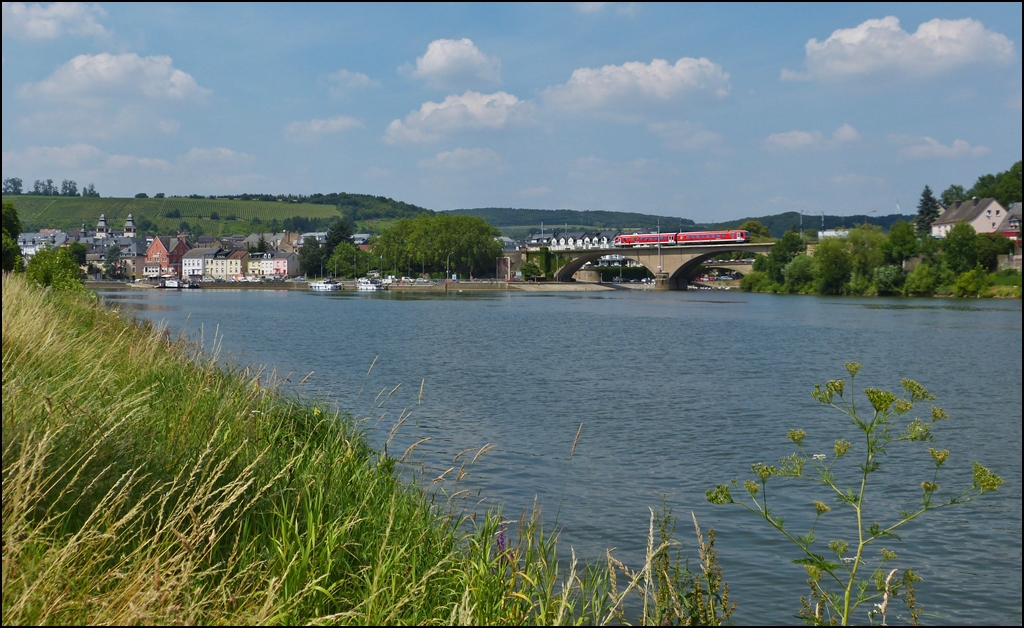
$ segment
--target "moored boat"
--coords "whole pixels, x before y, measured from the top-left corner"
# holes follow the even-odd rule
[[[310,289],[314,291],[335,291],[341,289],[341,284],[333,279],[326,279],[319,281],[311,282],[308,284]]]

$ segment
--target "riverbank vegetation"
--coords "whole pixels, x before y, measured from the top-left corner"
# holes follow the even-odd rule
[[[932,405],[929,419],[909,418],[916,405],[932,402],[936,397],[912,379],[901,380],[902,394],[876,388],[864,388],[862,392],[868,403],[858,410],[855,386],[860,363],[845,363],[849,379],[836,379],[815,387],[811,395],[816,401],[842,413],[853,427],[849,440],[842,437],[832,442],[821,437],[820,426],[816,430],[790,429],[787,436],[797,450],[774,465],[757,462],[750,467],[755,476],[742,482],[747,496],[734,499],[731,491],[740,487],[737,479],[707,491],[707,499],[714,504],[738,504],[756,515],[798,547],[798,558],[792,562],[805,566],[811,595],[801,599],[800,617],[810,625],[848,625],[858,607],[867,607],[868,620],[886,625],[889,619],[897,617],[917,626],[922,609],[917,603],[914,587],[919,578],[910,567],[898,568],[897,553],[889,548],[900,542],[904,527],[925,514],[966,503],[998,489],[1005,481],[976,461],[972,464],[972,479],[953,489],[939,484],[939,475],[951,452],[928,446],[929,469],[923,470],[919,489],[914,482],[906,498],[891,490],[880,500],[865,501],[874,474],[895,463],[907,470],[913,468],[908,449],[920,449],[934,440],[933,427],[950,417],[942,408]],[[779,493],[773,488],[774,502],[768,499],[767,482],[775,485],[787,478],[821,490],[802,503],[813,505],[815,515],[805,535],[786,527],[778,502]],[[819,536],[827,540],[828,553],[815,547]],[[899,601],[906,605],[905,615],[896,606]]]
[[[713,537],[698,536],[694,573],[679,562],[672,512],[651,515],[646,562],[633,571],[612,558],[585,565],[559,550],[557,536],[543,526],[538,508],[511,522],[498,512],[466,513],[451,507],[460,497],[457,480],[476,459],[458,461],[431,493],[400,477],[402,460],[372,450],[355,420],[322,403],[281,394],[266,371],[223,366],[217,357],[149,325],[128,321],[76,292],[38,286],[23,272],[3,277],[3,619],[8,624],[182,623],[507,624],[605,623],[625,620],[643,623],[721,623],[733,609],[714,554]]]
[[[848,295],[881,295],[983,297],[1021,297],[1021,274],[1014,269],[997,271],[999,256],[1013,252],[1012,241],[1000,234],[976,234],[971,226],[965,223],[958,224],[941,240],[927,236],[919,237],[911,223],[898,221],[887,234],[872,225],[863,225],[849,229],[849,237],[824,239],[810,248],[795,231],[787,231],[767,256],[757,256],[752,271],[741,280],[740,287],[746,291],[797,294]]]

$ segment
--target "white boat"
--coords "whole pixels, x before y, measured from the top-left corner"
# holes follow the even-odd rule
[[[181,282],[177,279],[167,279],[164,283],[164,287],[170,289],[177,289],[181,287]]]
[[[375,291],[383,289],[383,287],[378,279],[367,278],[363,277],[358,279],[356,282],[356,290],[361,291]]]
[[[314,291],[334,291],[342,289],[340,283],[332,279],[326,279],[319,281],[311,282],[308,284],[310,289]]]

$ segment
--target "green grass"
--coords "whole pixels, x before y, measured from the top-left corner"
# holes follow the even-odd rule
[[[151,326],[128,321],[87,298],[33,287],[23,275],[4,276],[2,288],[3,458],[3,624],[189,623],[502,624],[604,623],[623,620],[624,599],[640,596],[640,623],[683,617],[696,622],[719,622],[727,613],[713,550],[699,541],[701,573],[679,575],[665,558],[675,543],[665,531],[672,514],[652,515],[646,563],[634,572],[611,558],[586,567],[557,552],[557,536],[543,528],[538,510],[508,522],[497,512],[476,515],[455,510],[445,494],[459,501],[458,470],[431,493],[400,479],[401,461],[371,450],[354,421],[323,404],[279,394],[267,372],[222,367],[216,356]]]
[[[132,213],[137,223],[142,217],[153,222],[161,233],[174,232],[183,220],[211,235],[238,233],[249,233],[252,220],[257,218],[265,224],[273,219],[281,221],[287,218],[299,216],[307,218],[332,218],[340,215],[335,206],[305,203],[241,200],[172,198],[160,199],[65,197],[20,195],[3,197],[4,201],[13,201],[25,226],[33,228],[53,228],[70,229],[80,227],[83,223],[90,229],[94,228],[101,213],[105,214],[109,225],[116,230],[122,229],[128,214]],[[177,210],[181,217],[167,218],[166,214]],[[219,220],[210,220],[211,213],[217,213]],[[237,220],[226,220],[233,215]]]

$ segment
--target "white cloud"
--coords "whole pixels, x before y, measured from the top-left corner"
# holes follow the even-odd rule
[[[293,121],[285,126],[285,139],[294,142],[315,142],[327,135],[333,135],[349,129],[364,127],[363,123],[355,118],[347,116],[339,116],[329,119],[315,119],[307,121]]]
[[[103,53],[95,55],[84,54],[77,56],[57,69],[51,76],[38,83],[23,85],[18,93],[26,98],[48,101],[66,102],[72,99],[103,98],[127,95],[139,96],[153,101],[176,101],[195,100],[203,97],[211,91],[200,87],[192,76],[173,67],[172,59],[167,56],[140,57],[134,53],[118,54]]]
[[[419,167],[429,169],[451,171],[482,170],[503,170],[506,165],[504,160],[494,151],[488,148],[476,149],[457,148],[451,151],[440,152],[430,159],[425,159],[418,162]]]
[[[809,132],[797,130],[794,130],[789,132],[777,133],[769,135],[764,142],[765,149],[782,149],[786,150],[802,148],[815,145],[823,140],[823,135],[818,131]]]
[[[488,84],[500,84],[501,61],[496,57],[490,57],[485,54],[467,37],[460,40],[442,39],[436,40],[430,43],[425,54],[417,58],[415,68],[407,64],[398,69],[415,78],[426,80],[430,86],[438,88],[463,87],[467,85]]]
[[[580,12],[586,14],[591,14],[600,12],[607,6],[613,4],[609,2],[577,2],[572,5]]]
[[[952,158],[968,156],[976,157],[984,155],[990,152],[989,148],[982,146],[971,146],[968,141],[957,139],[949,146],[944,145],[938,141],[928,136],[919,137],[904,135],[892,135],[888,138],[891,143],[904,146],[900,150],[900,155],[913,159]]]
[[[701,125],[687,122],[669,122],[665,123],[652,123],[647,126],[650,131],[662,137],[666,148],[677,150],[696,150],[718,144],[722,141],[720,134],[704,129]]]
[[[16,2],[10,3],[4,2],[2,6],[2,28],[3,36],[19,39],[55,39],[66,34],[82,36],[106,36],[109,32],[96,20],[107,13],[98,5],[72,2],[61,2],[45,5]]]
[[[571,111],[591,110],[616,105],[634,105],[637,100],[665,102],[692,92],[708,92],[720,98],[725,97],[730,91],[729,76],[720,66],[705,58],[696,59],[684,56],[673,65],[662,59],[654,59],[651,63],[629,62],[619,65],[607,65],[600,68],[581,68],[574,70],[569,80],[564,84],[547,88],[544,92],[545,99],[556,107]]]
[[[832,135],[834,139],[840,142],[854,141],[859,138],[859,134],[856,129],[847,123],[845,123],[835,130]]]
[[[404,121],[394,120],[388,125],[384,138],[389,143],[421,142],[435,140],[447,134],[468,129],[500,129],[512,124],[530,122],[534,108],[531,102],[519,100],[516,96],[502,91],[491,94],[485,94],[467,90],[463,95],[451,95],[439,103],[430,101],[423,103],[420,109],[407,115]]]
[[[19,97],[39,105],[35,112],[18,122],[21,128],[29,133],[65,135],[72,137],[107,138],[146,131],[155,131],[166,134],[177,132],[180,123],[168,117],[175,108],[203,101],[211,90],[199,86],[191,75],[173,67],[172,58],[165,56],[140,57],[134,53],[118,54],[101,53],[96,55],[79,55],[61,66],[43,81],[23,85],[18,91]]]
[[[93,181],[104,195],[131,195],[143,189],[151,192],[184,193],[236,192],[246,186],[263,180],[263,176],[251,171],[256,158],[248,154],[223,147],[206,148],[196,147],[172,159],[125,154],[109,153],[93,145],[80,143],[61,146],[44,146],[30,147],[20,151],[4,151],[3,156],[4,172],[17,171],[24,179],[43,178],[71,178],[82,184]]]
[[[1013,42],[1004,35],[985,29],[981,23],[970,18],[958,20],[933,19],[920,25],[915,33],[911,34],[901,29],[898,18],[890,16],[882,19],[868,20],[853,28],[836,30],[825,41],[809,40],[806,45],[806,72],[782,71],[782,80],[815,79],[829,81],[840,81],[849,77],[865,76],[884,72],[912,76],[928,76],[979,63],[1010,63],[1016,56]]]
[[[380,86],[380,81],[372,79],[367,75],[363,73],[350,71],[346,69],[340,69],[322,77],[323,83],[327,85],[331,96],[338,98],[345,96],[356,90]]]

